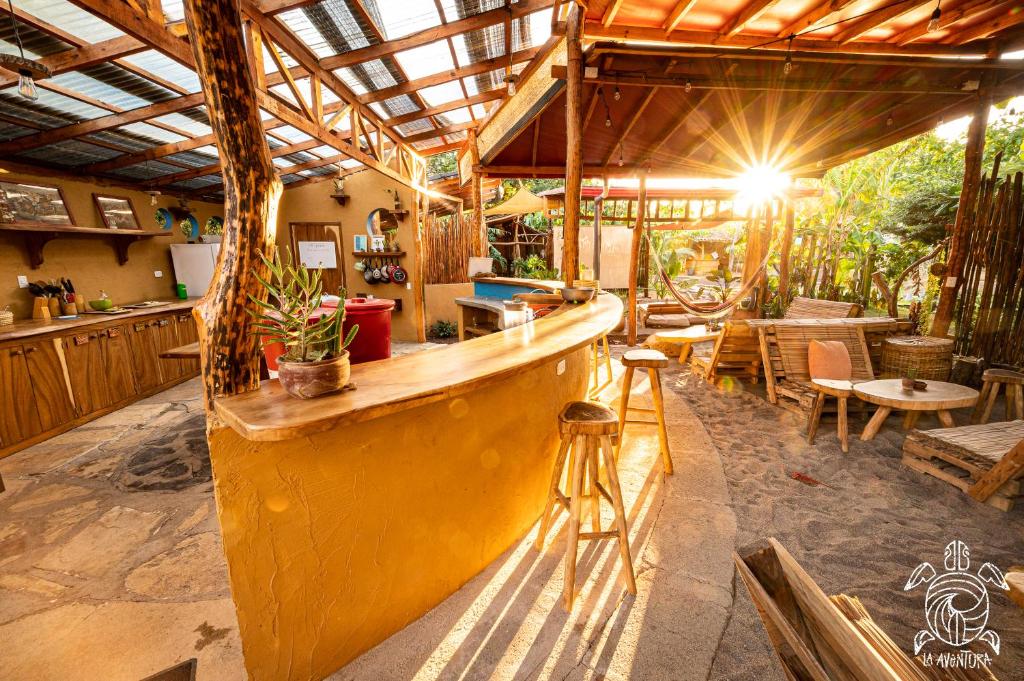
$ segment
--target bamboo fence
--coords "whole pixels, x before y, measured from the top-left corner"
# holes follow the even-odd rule
[[[955,313],[956,330],[955,349],[958,354],[983,358],[987,364],[1024,365],[1024,201],[1022,197],[1022,172],[999,179],[1000,156],[996,156],[991,176],[983,177],[970,207],[965,231],[969,240],[966,246],[966,258]]]
[[[464,283],[469,281],[468,276],[469,258],[472,246],[472,235],[469,221],[465,220],[459,212],[440,215],[430,214],[426,216],[424,226],[424,275],[426,284]]]

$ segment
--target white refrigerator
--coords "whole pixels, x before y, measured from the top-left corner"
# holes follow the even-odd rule
[[[171,244],[170,249],[177,283],[185,284],[188,297],[197,297],[205,294],[212,280],[220,245],[218,242],[209,244]]]

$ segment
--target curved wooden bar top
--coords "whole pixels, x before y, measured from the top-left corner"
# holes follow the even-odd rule
[[[216,400],[217,414],[240,435],[252,441],[280,441],[302,437],[459,395],[578,350],[613,329],[622,318],[623,306],[619,298],[611,294],[601,294],[592,302],[582,305],[565,305],[553,314],[508,330],[443,348],[352,366],[352,379],[357,389],[308,401],[299,400],[288,396],[276,381],[265,382],[259,390]]]

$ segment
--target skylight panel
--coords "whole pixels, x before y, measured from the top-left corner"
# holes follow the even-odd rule
[[[499,8],[504,6],[504,0],[481,0],[478,4],[477,2],[469,3],[464,0],[442,0],[442,6],[447,20],[452,21],[471,16],[486,11]]]
[[[392,40],[440,25],[441,21],[434,4],[433,0],[377,0],[376,4],[383,22],[382,30],[387,40]]]
[[[154,119],[197,136],[205,136],[213,133],[209,125],[194,120],[186,116],[176,113],[172,113]]]
[[[38,99],[36,105],[47,108],[81,119],[93,119],[108,115],[109,111],[50,91],[40,87],[38,91]]]
[[[275,128],[273,132],[278,136],[287,140],[292,144],[303,142],[312,139],[310,136],[291,126],[285,126]]]
[[[76,72],[68,72],[51,77],[52,81],[64,88],[122,109],[134,109],[149,105],[150,101],[136,96],[83,74]]]
[[[546,42],[551,36],[551,28],[552,8],[548,8],[530,14],[523,18],[528,21],[528,26],[530,38],[530,43],[526,46],[521,46],[517,45],[518,35],[514,34],[513,43],[513,51],[517,51],[526,47],[530,47],[540,45]]]
[[[123,57],[124,61],[136,67],[152,74],[183,88],[190,93],[196,93],[201,91],[201,84],[195,73],[177,62],[154,50],[149,50],[133,55]]]
[[[320,58],[331,56],[336,53],[327,40],[309,18],[305,11],[300,10],[291,10],[280,14],[278,18],[307,46]]]
[[[378,116],[385,119],[391,116],[380,102],[372,102],[369,106]]]
[[[160,6],[161,9],[167,22],[175,22],[184,20],[184,13],[183,0],[162,0]]]
[[[409,79],[416,79],[453,69],[455,65],[453,63],[447,40],[440,40],[417,48],[397,53],[395,57],[405,72]]]
[[[282,83],[269,88],[271,92],[297,107],[300,105],[287,85]]]
[[[127,133],[138,135],[153,139],[165,143],[173,143],[185,140],[185,138],[162,128],[145,123],[138,122],[121,126],[117,129]]]
[[[333,156],[337,153],[335,149],[328,145],[321,145],[310,150],[310,152],[322,158]]]
[[[431,106],[436,106],[457,100],[463,98],[463,93],[458,81],[453,81],[420,90],[419,93],[426,103]]]
[[[355,159],[347,158],[340,161],[338,165],[346,169],[350,169],[362,166],[363,164],[359,161]]]
[[[446,112],[443,117],[451,123],[465,123],[471,121],[472,117],[468,107],[464,107]]]
[[[64,0],[18,0],[17,6],[29,14],[58,27],[82,41],[90,43],[96,43],[126,35],[108,23],[81,9]]]
[[[0,40],[0,50],[8,54],[18,54],[18,47],[16,43],[9,42],[5,40]],[[26,57],[32,59],[38,59],[42,57],[39,53],[32,51],[27,45],[23,48]]]
[[[472,106],[473,112],[476,118],[479,119],[486,117],[487,113],[487,108],[482,104],[476,104]]]
[[[358,95],[366,94],[369,90],[362,82],[352,71],[353,70],[348,67],[334,70],[333,73],[339,77],[346,85],[348,88]]]
[[[296,164],[282,156],[272,158],[274,164],[279,167],[284,168],[290,167]]]

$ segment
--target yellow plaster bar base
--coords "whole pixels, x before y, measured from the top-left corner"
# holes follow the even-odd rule
[[[407,625],[448,597],[524,535],[542,511],[558,441],[556,415],[565,402],[584,398],[588,377],[587,346],[455,396],[295,439],[252,442],[228,427],[211,434],[210,445],[218,509],[247,668],[252,680],[321,679]],[[317,410],[316,400],[302,408]]]

